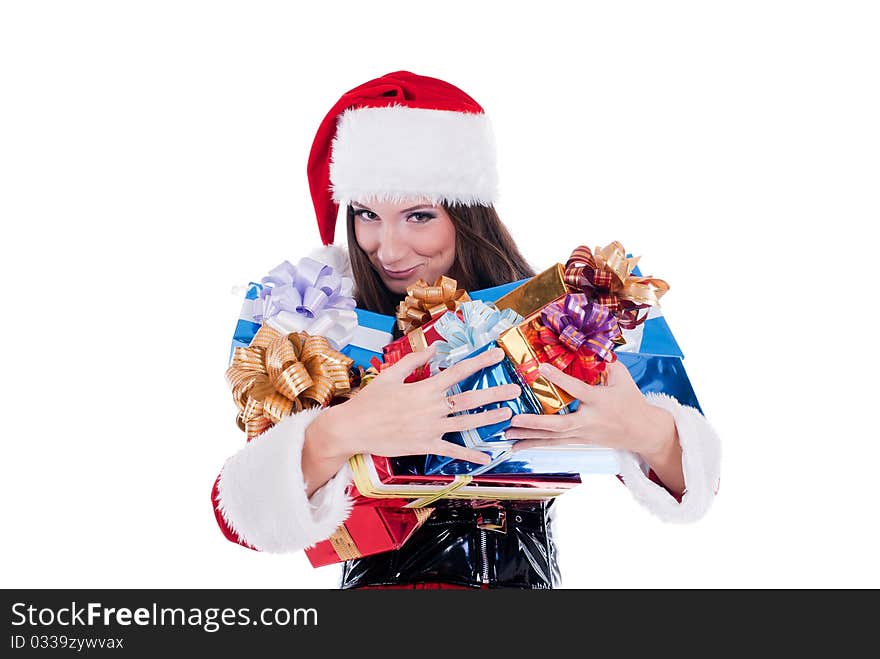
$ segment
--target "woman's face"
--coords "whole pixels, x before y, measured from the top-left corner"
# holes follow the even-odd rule
[[[404,295],[408,286],[421,279],[432,285],[439,276],[450,272],[455,258],[455,230],[451,219],[442,207],[434,206],[422,199],[415,198],[396,203],[371,201],[367,203],[353,202],[355,234],[359,245],[367,255],[371,263],[388,289],[395,293]]]

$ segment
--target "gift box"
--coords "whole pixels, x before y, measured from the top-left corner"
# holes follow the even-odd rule
[[[383,347],[383,361],[385,366],[394,364],[407,354],[424,350],[433,343],[442,340],[442,336],[436,331],[435,326],[440,317],[438,316],[422,326],[414,328],[406,335],[395,340]],[[430,366],[426,365],[416,369],[403,380],[407,383],[415,382],[425,379],[430,376]]]
[[[390,500],[372,499],[357,495],[357,491],[353,488],[355,502],[350,515],[342,525],[326,540],[317,543],[312,547],[304,550],[313,567],[318,567],[393,550],[400,548],[424,522],[432,514],[433,508],[406,508],[407,500],[403,499]]]
[[[542,410],[540,403],[530,388],[521,379],[514,364],[506,356],[498,363],[480,370],[455,384],[447,392],[447,396],[507,384],[519,384],[522,394],[515,399],[495,402],[466,411],[456,412],[456,416],[478,413],[500,408],[511,408],[511,416],[518,414],[541,414]],[[510,419],[467,430],[457,433],[448,433],[443,439],[458,435],[462,436],[460,440],[452,439],[462,445],[481,449],[499,442],[509,446],[502,434],[510,425]],[[424,473],[429,474],[440,473],[443,466],[454,460],[450,456],[428,455],[426,459]],[[482,346],[465,357],[474,357],[496,346],[494,342]],[[471,473],[469,468],[465,473]]]
[[[531,278],[525,280],[495,300],[494,304],[499,310],[512,309],[524,317],[528,317],[548,304],[564,295],[568,292],[564,276],[563,265],[558,263]]]
[[[352,287],[351,280],[334,274],[332,267],[306,257],[295,266],[286,261],[275,268],[259,283],[249,283],[234,332],[230,354],[230,360],[236,347],[247,347],[263,323],[283,333],[302,331],[326,337],[333,347],[352,359],[354,365],[368,369],[373,358],[382,357],[382,347],[392,341],[395,318],[356,308],[354,298],[350,295]]]
[[[431,311],[413,311],[412,306],[400,305],[397,320],[399,326],[405,326],[408,321],[411,325],[415,317],[420,316],[418,322],[425,321],[412,327],[405,335],[385,346],[383,350],[385,364],[393,364],[406,354],[423,350],[433,343],[440,341],[448,342],[449,335],[438,332],[437,324],[443,316],[447,321],[452,318],[449,307],[454,307],[454,315],[462,322],[466,322],[461,307],[468,308],[473,302],[492,303],[495,299],[508,293],[529,280],[525,279],[520,281],[466,293],[462,296],[461,291],[456,291],[455,303],[450,302],[443,306],[438,305]],[[428,365],[416,370],[406,378],[404,382],[415,382],[429,377],[432,372],[436,373],[437,369]],[[455,280],[446,277],[447,296],[452,296],[455,289]],[[408,293],[414,293],[427,298],[427,293],[421,293],[416,289],[410,289]],[[409,321],[401,320],[408,317]]]
[[[552,414],[561,411],[573,400],[571,396],[558,389],[537,371],[538,360],[528,341],[526,334],[530,323],[540,316],[541,309],[551,303],[564,297],[568,290],[565,283],[563,266],[558,263],[508,291],[493,302],[498,309],[512,309],[521,315],[526,319],[516,328],[512,328],[500,336],[497,342],[511,361],[516,365],[522,379],[528,383],[540,402],[544,413]]]
[[[357,317],[357,325],[348,344],[342,348],[341,352],[352,359],[355,365],[368,369],[374,358],[381,358],[383,354],[383,347],[392,342],[395,318],[388,316],[357,308],[353,309]]]
[[[236,347],[248,347],[262,324],[254,320],[254,303],[257,298],[262,287],[260,283],[250,282],[247,289],[240,311],[239,317],[234,330],[232,342],[230,349],[229,360],[230,362]]]
[[[684,356],[665,319],[658,304],[649,308],[644,322],[633,329],[622,328],[622,333],[625,340],[624,344],[615,349],[618,354],[624,352],[648,355],[676,357],[682,360]],[[642,276],[637,265],[633,268],[632,275]]]
[[[469,292],[470,299],[480,301],[488,304],[492,303],[498,308],[496,301],[531,280],[530,276],[517,281],[496,286]]]
[[[575,445],[536,447],[516,452],[512,451],[514,440],[503,441],[470,443],[464,441],[465,435],[458,433],[447,433],[444,440],[481,451],[488,455],[492,461],[487,465],[481,465],[463,460],[448,459],[443,456],[427,456],[425,473],[452,476],[463,474],[497,476],[531,475],[535,477],[572,474],[584,475],[601,474],[617,474],[620,470],[619,462],[613,449],[595,446]]]
[[[566,392],[552,383],[538,372],[538,367],[540,362],[529,340],[534,332],[532,324],[540,315],[540,310],[527,317],[523,323],[507,331],[498,338],[497,343],[504,351],[506,356],[514,365],[521,379],[536,397],[543,413],[548,414],[555,414],[563,411],[575,399]]]
[[[619,467],[615,451],[599,446],[584,446],[580,445],[537,447],[523,451],[510,452],[516,440],[507,440],[502,432],[487,442],[476,432],[468,431],[460,433],[446,433],[444,440],[486,453],[492,459],[488,466],[461,460],[453,460],[444,456],[430,456],[426,458],[425,473],[453,476],[463,474],[479,475],[556,474],[619,474]],[[625,365],[642,393],[656,392],[673,396],[682,404],[702,410],[681,359],[675,356],[660,356],[626,352],[617,354],[619,361]],[[579,401],[574,401],[569,410],[576,411]]]
[[[414,509],[426,507],[441,499],[496,500],[540,500],[553,498],[581,483],[580,477],[575,474],[540,476],[525,474],[517,476],[497,475],[464,475],[448,476],[423,474],[424,456],[409,456],[402,458],[390,458],[360,453],[349,460],[356,488],[361,495],[371,498],[392,500],[407,499],[406,509]]]
[[[616,319],[607,308],[591,303],[583,293],[568,293],[534,313],[517,326],[501,335],[497,342],[515,364],[523,380],[532,388],[539,400],[545,413],[552,414],[564,409],[574,399],[571,395],[541,375],[538,369],[540,363],[549,363],[576,379],[591,385],[604,383],[605,363],[615,361],[613,349],[621,333]]]

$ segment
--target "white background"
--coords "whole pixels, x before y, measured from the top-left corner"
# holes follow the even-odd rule
[[[224,460],[244,444],[223,375],[239,303],[230,288],[259,277],[283,259],[296,260],[319,243],[304,169],[315,129],[343,91],[400,68],[448,80],[478,99],[493,120],[498,142],[503,198],[498,210],[534,267],[543,269],[582,242],[593,247],[617,239],[642,258],[642,270],[672,283],[663,304],[705,412],[721,434],[724,448],[722,488],[709,515],[695,525],[667,525],[650,516],[613,477],[595,477],[559,500],[560,550],[565,587],[878,587],[878,433],[876,427],[876,241],[880,169],[878,13],[870,2],[376,3],[50,2],[4,3],[0,12],[0,200],[3,312],[0,586],[11,587],[335,587],[338,568],[312,569],[302,553],[270,557],[227,543],[215,525],[208,492]]]

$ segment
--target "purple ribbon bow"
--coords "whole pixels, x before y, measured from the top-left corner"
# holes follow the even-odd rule
[[[253,314],[254,322],[265,323],[285,333],[304,331],[310,334],[324,336],[340,348],[348,344],[357,325],[357,317],[354,311],[356,303],[352,296],[353,284],[352,279],[334,274],[333,267],[307,257],[300,260],[295,267],[288,260],[275,267],[262,280],[262,286],[258,299],[254,301]]]
[[[591,303],[585,293],[567,294],[562,302],[555,302],[545,307],[542,311],[541,318],[542,322],[564,346],[573,352],[577,352],[585,345],[602,359],[611,360],[614,346],[614,339],[620,336],[620,330],[616,317],[606,308],[600,305]]]

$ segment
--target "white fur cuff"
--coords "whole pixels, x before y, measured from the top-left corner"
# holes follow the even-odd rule
[[[634,497],[649,510],[664,521],[673,522],[692,522],[702,517],[708,510],[718,489],[720,474],[721,445],[718,435],[703,416],[694,408],[682,405],[673,397],[660,393],[650,393],[645,395],[649,403],[670,412],[674,417],[682,451],[682,466],[686,490],[679,504],[664,488],[650,480],[647,475],[648,466],[638,455],[627,451],[617,451],[621,468],[620,475]]]
[[[220,475],[218,487],[218,509],[229,526],[241,540],[259,550],[271,553],[295,552],[327,538],[349,517],[352,503],[346,490],[353,477],[347,464],[308,500],[301,465],[301,458],[305,429],[323,409],[313,408],[288,416],[275,426],[254,439],[227,461]]]

